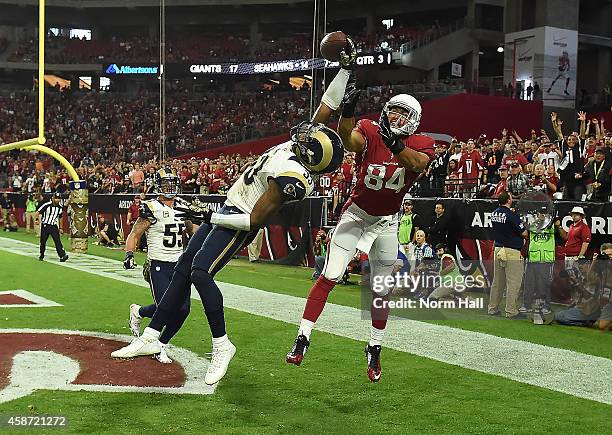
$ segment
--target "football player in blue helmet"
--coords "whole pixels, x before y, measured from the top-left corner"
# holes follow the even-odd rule
[[[303,199],[311,193],[314,187],[313,175],[335,171],[342,163],[344,150],[341,139],[337,133],[323,125],[340,106],[356,55],[353,44],[348,44],[341,57],[342,67],[327,89],[312,120],[299,124],[291,130],[291,139],[269,149],[251,166],[247,168],[227,193],[227,201],[217,213],[207,209],[196,210],[194,206],[175,208],[183,212],[185,218],[200,225],[177,264],[170,284],[149,325],[140,336],[129,345],[112,353],[113,357],[127,358],[158,353],[158,339],[167,322],[180,307],[193,284],[201,297],[212,336],[212,359],[205,376],[205,383],[211,385],[217,383],[225,374],[237,348],[230,341],[226,332],[222,293],[214,280],[215,276],[241,248],[251,243],[260,228],[286,203]]]

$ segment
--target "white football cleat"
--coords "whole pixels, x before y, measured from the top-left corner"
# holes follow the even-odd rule
[[[173,360],[168,357],[166,350],[166,346],[165,344],[161,344],[161,351],[153,357],[159,362],[163,364],[169,364],[173,362]]]
[[[208,385],[212,385],[220,381],[226,373],[230,362],[236,352],[236,348],[229,340],[218,348],[213,350],[212,354],[212,358],[205,377],[205,383]]]
[[[160,343],[156,337],[153,337],[147,334],[144,334],[140,337],[136,338],[128,345],[111,353],[111,357],[116,358],[131,358],[144,355],[154,355],[160,353],[162,348]]]
[[[140,337],[140,322],[142,318],[139,313],[140,305],[134,304],[130,304],[129,326],[132,334],[136,337]]]

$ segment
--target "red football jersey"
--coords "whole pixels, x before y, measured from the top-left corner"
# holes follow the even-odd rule
[[[357,180],[356,184],[351,193],[349,203],[352,202],[372,216],[387,216],[398,212],[405,194],[418,176],[419,172],[412,172],[405,168],[400,166],[396,158],[384,144],[379,133],[379,127],[377,123],[368,119],[363,119],[357,122],[355,130],[362,134],[366,142],[364,150],[356,155],[355,162],[355,169]],[[434,148],[434,140],[428,136],[416,134],[404,139],[404,144],[411,149],[425,153],[431,161],[435,153]]]
[[[470,153],[466,152],[462,154],[460,159],[458,168],[461,173],[464,179],[477,179],[478,177],[479,170],[484,169],[485,164],[479,152],[475,150]]]

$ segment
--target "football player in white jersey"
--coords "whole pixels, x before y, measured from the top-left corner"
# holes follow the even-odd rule
[[[311,122],[303,122],[291,129],[291,139],[270,149],[245,171],[228,192],[226,203],[217,213],[207,210],[196,212],[190,209],[182,208],[186,218],[203,223],[192,238],[176,267],[170,285],[150,323],[141,336],[129,345],[112,353],[113,357],[127,358],[158,353],[160,334],[171,315],[180,305],[192,282],[200,295],[212,335],[212,359],[205,377],[205,383],[212,385],[219,381],[225,374],[236,349],[226,334],[222,294],[213,279],[216,273],[244,246],[248,245],[260,229],[285,203],[304,199],[314,188],[313,175],[333,172],[340,166],[344,153],[341,139],[335,131],[323,125],[340,105],[357,54],[351,40],[341,55],[342,67],[327,89]]]
[[[155,199],[142,202],[139,209],[139,216],[126,240],[124,269],[135,269],[134,251],[143,233],[146,233],[148,246],[147,255],[149,261],[142,273],[149,283],[154,303],[146,306],[134,304],[130,306],[129,324],[132,334],[138,337],[140,333],[140,322],[142,318],[151,318],[169,285],[177,262],[183,251],[182,236],[186,224],[174,214],[175,196],[179,193],[180,182],[173,168],[162,168],[156,172],[153,186],[159,196]],[[159,339],[159,353],[155,354],[156,359],[164,364],[173,362],[167,355],[165,347],[173,336],[178,332],[190,312],[190,300],[187,296],[180,307],[168,321],[164,330]]]

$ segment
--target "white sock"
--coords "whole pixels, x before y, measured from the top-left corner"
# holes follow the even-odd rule
[[[306,336],[307,339],[310,340],[310,336],[313,328],[314,328],[315,323],[309,320],[305,319],[301,319],[298,335],[302,335]]]
[[[217,338],[212,337],[212,343],[213,349],[219,348],[224,346],[228,341],[229,343],[229,339],[226,333],[224,336]]]
[[[161,332],[149,327],[146,327],[144,330],[142,335],[144,336],[145,335],[149,336],[155,339],[159,339]]]
[[[371,335],[369,343],[370,346],[381,346],[384,338],[385,330],[383,329],[378,329],[372,326],[371,327]]]

